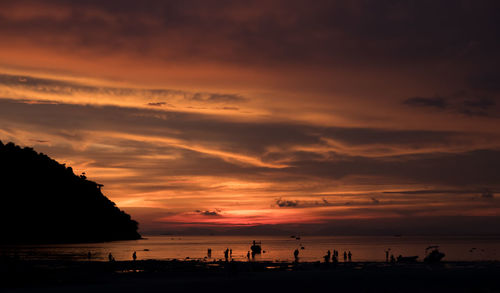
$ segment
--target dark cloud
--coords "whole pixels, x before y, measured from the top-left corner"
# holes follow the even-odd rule
[[[50,141],[45,140],[35,139],[31,139],[29,140],[34,142],[41,143],[47,143]]]
[[[244,102],[247,100],[246,99],[238,95],[230,94],[207,94],[197,93],[188,99],[201,102],[216,103],[239,103]]]
[[[485,190],[481,193],[481,197],[483,198],[490,199],[494,198],[494,196],[493,192],[487,189]]]
[[[421,147],[441,145],[447,148],[454,143],[454,133],[444,132],[432,132],[397,131],[374,129],[313,127],[294,123],[248,122],[220,120],[215,116],[201,114],[113,107],[98,107],[61,104],[29,104],[18,101],[2,99],[0,103],[0,114],[1,130],[17,124],[17,128],[59,137],[75,142],[89,140],[89,131],[101,131],[120,134],[124,133],[150,137],[171,138],[208,147],[217,144],[217,149],[251,157],[269,163],[286,162],[287,167],[275,168],[249,165],[177,146],[169,147],[142,142],[142,146],[134,146],[131,153],[109,152],[90,149],[88,155],[94,158],[93,166],[104,166],[117,163],[129,156],[129,166],[150,174],[163,174],[217,175],[238,176],[242,174],[271,181],[291,180],[295,178],[322,180],[338,180],[354,176],[368,177],[377,176],[385,183],[410,182],[417,183],[430,183],[461,186],[497,186],[500,179],[497,167],[500,163],[500,151],[492,149],[448,153],[438,152],[405,155],[367,156],[356,156],[332,151],[326,152],[303,151],[299,152],[287,151],[287,147],[304,146],[325,146],[323,137],[329,137],[353,145],[396,145],[413,148],[415,144]],[[145,152],[179,158],[173,166],[170,158],[165,161],[165,167],[153,162],[143,162],[140,158]],[[124,139],[109,141],[124,149],[130,142]],[[271,147],[278,147],[284,151],[266,151]],[[463,145],[463,140],[457,140],[457,144]],[[463,132],[460,137],[467,137]],[[72,154],[78,156],[78,151]]]
[[[166,103],[164,102],[151,102],[147,104],[147,105],[151,106],[155,106],[160,107],[166,105]]]
[[[217,210],[212,211],[206,210],[205,211],[199,210],[194,211],[199,214],[204,216],[215,217],[219,217],[221,216]]]
[[[0,85],[4,85],[10,87],[19,87],[41,93],[64,95],[73,95],[77,93],[84,94],[102,94],[114,96],[121,96],[140,95],[146,97],[167,97],[176,94],[184,94],[184,92],[175,90],[165,89],[140,89],[126,88],[104,87],[91,86],[89,85],[79,83],[60,80],[35,77],[31,76],[0,74]]]
[[[490,69],[486,68],[481,71],[477,73],[468,76],[468,82],[473,89],[484,90],[489,92],[498,93],[500,90],[500,74],[497,69]]]
[[[477,150],[463,153],[432,153],[415,155],[395,156],[379,158],[373,158],[357,156],[348,156],[336,154],[331,160],[313,161],[297,161],[292,163],[293,167],[287,168],[289,172],[334,179],[339,179],[354,175],[363,176],[379,176],[389,178],[394,182],[419,183],[425,182],[453,186],[483,186],[491,184],[497,185],[500,179],[500,174],[495,171],[497,164],[500,164],[500,150]]]
[[[6,13],[1,19],[0,26],[2,34],[22,35],[37,42],[69,49],[88,49],[102,53],[121,51],[131,51],[142,55],[155,54],[173,60],[196,60],[203,59],[245,63],[307,62],[322,63],[346,63],[396,65],[441,59],[450,59],[456,62],[497,62],[496,54],[500,43],[495,32],[499,25],[498,17],[495,13],[499,8],[498,1],[401,1],[396,3],[392,1],[373,2],[369,1],[335,1],[319,0],[312,4],[308,1],[286,1],[282,0],[264,1],[213,1],[209,4],[204,1],[148,1],[148,5],[131,1],[77,1],[65,2],[54,0],[43,2],[53,13],[42,10],[38,13],[27,13],[25,18],[18,19]],[[2,3],[1,10],[8,11],[17,6],[23,7],[28,11],[38,9],[31,1],[17,1],[13,3]],[[243,15],[242,11],[254,11]]]
[[[38,93],[58,95],[73,96],[77,94],[92,96],[97,94],[115,97],[132,96],[148,99],[157,99],[162,98],[173,99],[181,95],[184,99],[192,101],[219,104],[235,104],[247,101],[247,99],[239,95],[234,94],[230,94],[191,92],[169,89],[143,89],[137,88],[94,86],[79,83],[53,79],[42,78],[30,76],[18,75],[0,74],[0,84],[9,87],[26,89]],[[153,106],[173,106],[162,101],[160,102],[150,102],[146,105]]]
[[[299,202],[298,201],[286,200],[280,198],[276,200],[276,204],[280,207],[294,207],[298,206]]]
[[[482,110],[486,110],[496,105],[496,103],[493,99],[489,98],[483,98],[485,97],[476,99],[469,100],[465,100],[464,103],[464,107],[471,108],[477,108]]]
[[[391,194],[407,194],[411,195],[416,194],[414,195],[427,194],[471,194],[477,192],[477,190],[455,190],[449,189],[445,190],[435,189],[432,189],[428,190],[414,190],[394,191],[386,191],[382,193]]]
[[[466,115],[473,116],[489,116],[494,115],[498,117],[499,112],[493,114],[489,112],[490,109],[494,109],[496,105],[496,101],[490,98],[480,97],[473,99],[467,99],[463,101],[462,107],[458,108],[460,112]]]
[[[445,98],[439,97],[433,97],[429,98],[423,97],[415,97],[405,100],[403,103],[410,106],[425,107],[431,107],[440,109],[444,109],[448,107],[448,103]]]
[[[378,205],[381,204],[379,200],[373,197],[370,197],[370,202],[362,198],[353,202],[350,201],[342,203],[336,202],[330,202],[324,198],[320,200],[289,200],[280,198],[275,200],[275,205],[280,208],[301,208],[324,207],[336,207],[340,206],[359,207],[374,205]],[[401,202],[398,203],[394,202],[387,202],[386,204],[392,205],[397,204],[401,204]]]
[[[403,104],[413,107],[430,108],[463,114],[469,116],[481,116],[500,117],[500,109],[496,108],[497,103],[495,99],[480,93],[468,93],[464,91],[461,91],[446,97],[415,97],[404,100]]]
[[[456,136],[463,135],[457,132],[449,131],[417,130],[402,130],[388,129],[366,128],[351,128],[331,127],[325,129],[324,132],[323,137],[328,138],[352,145],[368,145],[373,144],[392,145],[421,146],[431,144],[437,144],[450,142]]]

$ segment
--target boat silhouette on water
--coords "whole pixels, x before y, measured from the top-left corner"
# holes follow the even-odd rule
[[[251,247],[250,246],[252,253],[257,254],[261,254],[262,252],[261,241],[257,242],[254,240]]]
[[[439,263],[445,256],[446,255],[438,250],[439,246],[430,246],[426,248],[426,254],[427,254],[424,260],[424,262],[429,263]]]

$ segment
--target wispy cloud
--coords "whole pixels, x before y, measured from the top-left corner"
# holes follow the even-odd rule
[[[207,210],[201,211],[203,210],[196,210],[195,212],[201,215],[206,216],[213,217],[217,217],[221,216],[219,212],[220,211],[215,210],[211,211]]]
[[[247,101],[247,99],[237,94],[230,94],[195,92],[169,89],[145,88],[111,87],[107,86],[86,84],[81,82],[52,79],[21,75],[0,74],[0,93],[8,97],[21,99],[31,103],[54,103],[99,104],[116,105],[134,107],[142,107],[146,106],[185,109],[193,109],[197,106],[208,106],[217,109],[223,107],[229,107],[229,109],[236,109],[235,105],[238,105]],[[37,99],[27,99],[31,96],[37,96]]]
[[[422,107],[432,107],[440,109],[444,109],[448,107],[449,105],[446,99],[442,97],[413,97],[404,101],[404,104],[411,106]]]
[[[404,100],[403,103],[408,106],[424,108],[435,108],[435,109],[458,113],[469,116],[487,116],[500,117],[496,108],[497,102],[492,97],[484,96],[484,94],[478,93],[472,95],[462,91],[447,97],[415,97]]]
[[[359,2],[318,0],[313,2],[276,0],[222,1],[149,1],[147,6],[137,1],[33,1],[0,1],[0,139],[34,147],[105,185],[103,191],[119,205],[140,214],[147,228],[177,225],[236,225],[309,223],[334,225],[334,220],[390,217],[473,216],[498,215],[500,149],[499,54],[500,40],[497,36],[499,1],[467,1]]]

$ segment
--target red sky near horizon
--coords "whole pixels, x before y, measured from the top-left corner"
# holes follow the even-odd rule
[[[0,139],[35,148],[104,185],[104,194],[140,222],[142,231],[160,231],[179,227],[324,224],[340,219],[422,218],[440,216],[500,217],[500,134],[500,72],[499,3],[495,1],[250,1],[26,1],[0,2]]]

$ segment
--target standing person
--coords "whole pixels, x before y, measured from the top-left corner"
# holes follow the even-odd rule
[[[225,260],[227,263],[229,254],[229,249],[226,249],[224,252]]]
[[[349,250],[348,255],[348,259],[350,263],[352,260],[352,254]]]
[[[346,262],[347,258],[347,254],[345,250],[343,254],[344,262]]]
[[[208,248],[207,253],[208,257],[211,258],[212,251],[211,248]]]
[[[331,255],[331,254],[330,250],[328,250],[326,255],[325,256],[324,255],[325,263],[329,263]]]
[[[136,251],[134,251],[132,257],[134,262],[135,261],[136,261],[137,258]]]
[[[108,257],[109,262],[113,262],[114,260],[114,258],[111,252],[110,254],[109,252]]]
[[[229,254],[232,259],[232,249],[229,250],[230,253]]]
[[[389,249],[385,251],[386,262],[389,262]]]
[[[250,251],[247,252],[247,258],[249,262],[250,260]]]
[[[298,264],[299,257],[298,259],[299,251],[297,248],[294,252],[295,263],[296,261]]]

